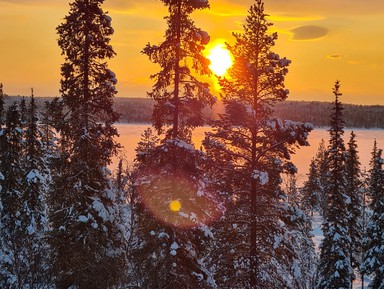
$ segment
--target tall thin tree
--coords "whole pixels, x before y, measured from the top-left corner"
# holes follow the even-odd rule
[[[155,83],[152,91],[148,95],[156,101],[152,121],[162,140],[159,145],[147,130],[138,146],[136,181],[138,193],[135,202],[138,219],[134,239],[138,240],[134,251],[135,273],[141,287],[150,288],[158,287],[165,288],[202,288],[215,287],[212,277],[205,264],[204,248],[211,236],[208,232],[206,222],[212,218],[212,208],[215,203],[208,191],[203,166],[204,154],[194,148],[190,141],[193,128],[204,124],[202,109],[214,101],[207,84],[198,80],[199,74],[210,74],[209,61],[203,56],[203,49],[209,41],[209,34],[196,27],[190,16],[195,10],[210,8],[207,0],[190,0],[186,1],[174,0],[161,0],[168,9],[167,28],[164,41],[158,45],[147,45],[143,50],[153,63],[159,64],[161,71],[151,76]]]
[[[326,189],[328,193],[327,200],[327,209],[322,227],[324,234],[324,238],[321,245],[319,272],[320,277],[319,281],[318,288],[350,288],[352,283],[353,270],[350,256],[351,248],[351,237],[349,231],[348,221],[349,213],[347,205],[351,201],[346,191],[347,186],[345,172],[345,160],[346,151],[343,139],[344,129],[343,106],[339,99],[341,95],[340,88],[340,82],[336,80],[333,90],[335,99],[332,111],[329,131],[330,137],[327,156],[328,160],[329,175]]]
[[[0,130],[1,128],[4,123],[4,108],[5,102],[4,98],[3,85],[4,84],[0,83]]]
[[[368,188],[368,193],[370,198],[369,207],[373,213],[371,214],[363,241],[363,260],[361,270],[363,274],[371,276],[372,280],[369,285],[369,288],[384,288],[384,254],[382,249],[384,245],[384,223],[383,219],[384,203],[384,172],[383,168],[384,160],[382,154],[382,150],[377,148],[376,141],[373,149],[369,183]]]
[[[61,137],[60,157],[55,161],[55,175],[50,196],[50,218],[52,230],[49,239],[52,251],[53,272],[58,289],[73,286],[80,288],[108,288],[119,283],[125,264],[122,248],[124,232],[120,231],[117,207],[115,203],[116,197],[112,189],[109,170],[105,167],[110,164],[118,146],[113,138],[118,134],[113,124],[119,118],[112,108],[113,98],[116,93],[116,75],[107,67],[107,60],[116,55],[109,43],[114,30],[111,25],[111,18],[102,9],[103,0],[75,0],[70,5],[70,13],[64,18],[64,22],[57,27],[59,38],[58,43],[66,60],[61,68],[61,88],[62,100],[64,110],[58,126]]]
[[[2,257],[0,260],[0,287],[5,288],[25,288],[28,284],[29,261],[24,244],[26,235],[25,216],[22,185],[24,174],[22,165],[23,145],[23,132],[21,128],[21,118],[18,104],[14,103],[7,110],[5,125],[2,132],[4,136],[1,154],[0,175],[0,254]]]
[[[161,68],[160,72],[150,76],[155,82],[153,89],[148,95],[156,101],[153,114],[153,124],[159,132],[168,127],[167,136],[174,138],[189,138],[191,133],[190,129],[204,124],[204,119],[202,113],[203,108],[213,104],[214,100],[209,90],[209,85],[198,80],[196,75],[210,75],[209,60],[203,56],[203,50],[210,39],[208,33],[196,27],[193,21],[189,15],[196,10],[209,8],[209,4],[207,0],[202,0],[198,1],[194,0],[185,1],[175,0],[161,0],[167,6],[169,14],[166,18],[168,26],[165,35],[165,41],[158,45],[147,45],[142,52],[147,55],[153,63],[159,64]]]
[[[360,267],[362,238],[363,234],[362,228],[363,222],[362,216],[363,208],[363,189],[362,174],[360,169],[360,165],[356,135],[352,130],[346,153],[346,167],[345,171],[346,175],[346,193],[350,201],[347,205],[348,213],[348,230],[351,240],[351,249],[350,256],[353,268],[357,269]]]

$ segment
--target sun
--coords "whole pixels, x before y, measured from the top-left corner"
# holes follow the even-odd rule
[[[210,66],[209,66],[213,73],[218,76],[223,76],[227,71],[233,63],[232,58],[230,52],[226,49],[224,44],[217,44],[217,45],[211,48],[207,57],[211,62]]]

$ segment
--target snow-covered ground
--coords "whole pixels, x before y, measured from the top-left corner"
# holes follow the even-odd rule
[[[323,238],[323,233],[321,229],[322,222],[323,220],[319,213],[315,212],[313,217],[312,218],[312,233],[314,236],[313,238],[317,252],[319,253],[319,250],[320,244]],[[367,288],[369,284],[370,280],[368,278],[364,278],[364,287],[361,286],[363,286],[360,274],[356,273],[356,276],[358,278],[354,281],[353,286],[354,289],[360,289]]]

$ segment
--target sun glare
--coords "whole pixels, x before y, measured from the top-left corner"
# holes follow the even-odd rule
[[[217,75],[218,76],[222,76],[225,74],[232,64],[232,58],[230,52],[225,48],[224,44],[217,44],[217,45],[210,49],[209,53],[207,57],[211,62],[210,66],[209,66],[213,73]]]

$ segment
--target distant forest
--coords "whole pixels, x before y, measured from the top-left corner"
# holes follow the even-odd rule
[[[286,101],[275,105],[275,117],[283,119],[288,119],[293,121],[308,122],[318,127],[329,125],[329,119],[332,107],[332,102],[306,101]],[[365,105],[343,104],[345,109],[344,116],[346,123],[346,127],[367,128],[384,128],[384,106],[380,105]],[[151,123],[152,112],[154,100],[147,98],[127,98],[115,97],[114,107],[120,116],[120,122],[125,123]],[[208,119],[215,119],[217,112],[222,110],[222,104],[219,102],[213,110],[206,110],[205,114]],[[41,109],[44,107],[44,102],[54,99],[50,97],[36,97],[38,108]],[[5,96],[6,107],[16,101],[18,101],[23,97],[19,96]]]

